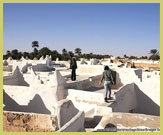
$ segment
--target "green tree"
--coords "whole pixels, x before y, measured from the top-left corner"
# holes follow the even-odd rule
[[[11,53],[8,49],[6,53],[8,55],[6,56],[11,56]]]
[[[51,55],[52,53],[52,52],[49,48],[45,47],[44,47],[40,49],[39,52],[39,57],[44,56],[45,57],[47,55]]]
[[[156,55],[158,53],[157,49],[151,49],[150,52],[151,55]]]
[[[121,59],[120,55],[119,57],[118,55],[117,59]]]
[[[85,58],[89,60],[93,57],[92,56],[89,52],[89,54],[85,54]]]
[[[142,56],[138,59],[148,59],[148,57],[146,56]]]
[[[37,41],[33,41],[32,44],[32,48],[38,48],[39,46],[39,42]]]
[[[29,59],[29,53],[27,52],[23,52],[23,54],[22,54],[24,58],[28,57]]]
[[[129,59],[137,59],[137,57],[135,56],[130,56]]]
[[[151,56],[149,56],[149,59],[152,60],[159,60],[160,58],[159,53],[157,49],[151,49],[150,52]]]
[[[64,49],[66,48],[62,49],[62,56],[63,60],[68,60],[68,54],[66,49]]]
[[[152,55],[148,58],[151,60],[159,60],[160,58],[160,56],[158,55]]]
[[[90,55],[90,58],[94,58],[94,54],[92,52],[88,55]]]
[[[22,55],[23,56],[22,52],[18,52],[18,54],[17,59],[21,59]]]
[[[34,58],[34,53],[32,52],[30,53],[29,54],[29,58],[33,60]]]
[[[70,52],[69,50],[68,55],[73,57],[74,55],[74,54],[71,50]]]
[[[3,55],[3,60],[8,59],[8,56],[7,55]]]
[[[81,49],[80,48],[76,48],[75,50],[75,54],[79,55],[77,56],[80,57],[81,55]]]
[[[37,49],[39,46],[39,42],[37,41],[33,41],[32,44],[32,48],[34,48],[33,53],[35,58],[36,56],[37,58],[38,53],[38,49]]]
[[[59,58],[59,52],[58,54],[57,50],[53,50],[51,56],[52,56],[52,60],[56,60],[56,58]]]
[[[11,55],[13,59],[17,59],[18,61],[19,58],[18,51],[19,50],[15,49],[11,51]]]
[[[128,58],[129,57],[125,54],[124,53],[124,58]]]
[[[8,49],[6,52],[6,55],[3,55],[3,59],[6,59],[11,56],[11,53]]]
[[[38,53],[39,55],[39,50],[38,52],[37,48],[34,48],[33,54],[34,52],[34,57],[37,57]]]
[[[67,52],[68,51],[64,48],[63,50],[62,48],[62,54],[66,54]]]

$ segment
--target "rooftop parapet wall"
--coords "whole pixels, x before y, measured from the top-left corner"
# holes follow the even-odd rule
[[[54,108],[53,108],[58,100],[57,96],[54,90],[54,88],[48,88],[48,89],[45,87],[33,89],[26,87],[18,86],[20,87],[12,86],[6,86],[8,85],[4,86],[4,91],[5,91],[7,96],[5,98],[4,96],[4,101],[6,101],[6,105],[4,108],[4,110],[10,111],[27,112],[39,113],[46,114],[54,114]],[[13,100],[8,100],[11,99]]]
[[[133,60],[131,61],[135,63],[146,64],[160,64],[160,61],[147,60]]]
[[[73,100],[72,101],[75,107],[79,109],[80,111],[84,111],[85,112],[85,116],[88,117],[93,117],[95,115],[101,116],[102,115],[112,112],[112,108],[110,107],[101,106],[101,105],[104,101],[104,98],[103,93],[99,93],[86,91],[71,89],[68,89],[68,94],[67,99]]]
[[[41,96],[37,94],[35,94],[31,96],[27,95],[30,96],[25,100],[20,100],[21,99],[24,99],[22,98],[26,96],[19,95],[20,99],[19,99],[19,101],[20,103],[17,102],[16,98],[19,98],[17,97],[11,95],[10,97],[4,90],[3,93],[3,98],[4,96],[3,101],[3,110],[8,111],[25,112],[37,113],[44,114],[51,114],[50,109],[48,110],[46,106],[49,104],[47,104],[45,105],[44,101],[43,101]],[[28,98],[32,98],[31,100]],[[53,110],[54,112],[54,109]]]
[[[84,112],[80,112],[77,114],[68,122],[62,127],[56,132],[85,132],[84,125],[84,115],[85,117]]]
[[[54,113],[54,109],[53,107],[57,101],[64,99],[67,95],[67,91],[68,90],[64,89],[65,84],[65,80],[64,79],[61,75],[58,70],[56,70],[54,76],[54,80],[52,80],[51,84],[53,84],[49,87],[46,86],[48,85],[40,84],[38,85],[35,80],[31,80],[36,83],[33,85],[37,85],[35,87],[31,86],[29,87],[22,87],[16,86],[4,85],[4,91],[5,91],[8,98],[12,98],[14,104],[12,105],[9,104],[7,108],[5,109],[12,111],[16,111],[15,109],[17,109],[17,111],[21,111],[29,112],[29,111],[33,112],[37,112],[45,114]],[[40,109],[37,110],[37,103],[40,108]],[[15,108],[11,107],[15,104]],[[8,100],[4,98],[5,102],[6,101]],[[31,102],[35,105],[30,104]]]
[[[102,74],[103,70],[104,70],[104,66],[102,65],[78,65],[77,74],[81,75],[79,74],[86,75],[97,75]]]
[[[112,104],[110,106],[113,110],[113,112],[122,112],[139,113],[143,114],[154,115],[159,116],[160,114],[160,106],[157,104],[156,104],[154,100],[146,94],[143,87],[140,87],[139,89],[139,85],[135,84],[136,83],[132,83],[124,86],[117,92],[115,96],[116,96],[116,101]]]
[[[149,97],[159,106],[160,106],[160,77],[155,78],[155,77],[152,76],[151,78],[144,79],[142,83],[140,82],[135,82],[136,86],[138,86],[139,89],[137,90],[141,90],[145,95]]]
[[[116,93],[115,98],[116,96],[116,100],[113,104],[112,103],[110,107],[112,107],[114,113],[115,112],[130,112],[130,110],[132,110],[137,107],[137,99],[134,87],[134,83],[130,84],[128,84],[124,86]]]
[[[13,61],[12,68],[12,72],[14,72],[17,67],[20,69],[20,72],[24,66],[27,65],[28,62],[26,60],[24,61]]]
[[[57,117],[58,125],[59,129],[58,132],[81,132],[85,131],[84,126],[84,118],[85,116],[83,111],[80,111],[76,108],[74,106],[71,100],[63,99],[65,100],[60,100],[62,101],[57,102]]]
[[[77,71],[79,75],[82,74],[93,75],[87,79],[81,80],[76,82],[68,83],[67,82],[66,88],[71,89],[84,89],[92,87],[102,87],[98,85],[101,80],[102,75],[103,71],[103,67],[105,66],[98,65],[92,66],[93,65],[88,66],[82,65]],[[116,89],[121,87],[121,86],[125,85],[129,83],[136,82],[134,81],[138,82],[142,81],[142,70],[138,69],[119,68],[113,68],[112,70],[116,72],[116,85],[112,85],[112,88]],[[81,71],[80,69],[81,67]]]
[[[57,132],[83,132],[85,131],[84,126],[84,120],[85,116],[83,111],[80,111],[74,107],[72,101],[66,99],[58,102],[57,103],[57,115],[49,115],[32,113],[16,112],[4,111],[3,114],[3,128],[4,132]]]
[[[10,85],[25,86],[29,86],[29,84],[25,81],[23,76],[18,67],[17,67],[14,72],[12,76],[4,76],[3,79],[3,85]]]
[[[97,75],[102,75],[102,74],[104,70],[104,65],[79,65],[77,70],[77,74],[88,75],[96,76]],[[140,73],[138,77],[135,71],[139,71],[139,69],[122,68],[112,67],[110,66],[110,67],[112,70],[117,72],[117,74],[118,72],[120,77],[122,76],[123,78],[121,80],[125,78],[123,77],[127,78],[129,78],[125,76],[127,76],[131,77],[129,80],[133,79],[132,80],[132,81],[136,79],[137,77],[137,80],[141,78],[142,76]]]
[[[112,69],[115,70],[118,74],[119,72],[119,76],[120,78],[122,83],[125,84],[131,83],[134,82],[138,82],[136,81],[140,82],[142,79],[142,73],[141,69],[137,69],[123,68],[114,68],[116,69]]]
[[[148,96],[148,94],[146,94],[151,92],[149,91],[147,92],[144,88],[139,85],[135,84],[134,83],[134,88],[136,93],[137,101],[137,108],[136,106],[135,112],[145,114],[160,116],[160,104],[158,104],[156,100],[152,97],[156,95],[153,94],[153,96]],[[156,96],[159,100],[161,98],[157,96]]]
[[[34,97],[33,94],[35,92],[30,91],[29,87],[23,86],[18,86],[20,87],[16,86],[5,85],[3,86],[4,92],[6,92],[8,95],[9,96],[19,104],[22,105],[26,105],[29,103],[29,99],[30,100]]]
[[[12,65],[7,65],[9,66],[3,66],[3,71],[13,72],[12,71]]]
[[[158,63],[154,64],[142,63],[134,63],[135,68],[144,69],[142,70],[156,71],[160,71],[160,64],[156,64]]]
[[[83,102],[91,104],[98,104],[103,103],[104,97],[103,98],[103,93],[100,93],[85,91],[73,89],[68,89],[68,94],[67,99],[76,100],[76,102]]]
[[[99,83],[101,79],[101,75],[96,75],[98,76],[92,76],[87,79],[79,80],[81,81],[71,82],[67,83],[66,86],[67,89],[84,89],[92,87],[97,87],[97,88],[102,86],[99,86]]]

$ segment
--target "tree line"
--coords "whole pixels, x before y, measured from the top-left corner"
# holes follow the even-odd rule
[[[44,47],[38,50],[39,46],[39,42],[37,41],[33,41],[32,44],[33,52],[21,52],[16,49],[9,51],[8,49],[5,55],[3,55],[3,59],[8,59],[8,57],[12,57],[13,59],[17,60],[21,59],[21,57],[32,59],[36,58],[39,59],[43,56],[45,59],[46,55],[51,55],[52,59],[52,60],[56,60],[56,58],[59,58],[59,60],[65,60],[65,61],[69,59],[70,55],[73,56],[74,56],[78,59],[77,60],[80,58],[84,58],[90,60],[88,59],[94,58],[101,59],[105,58],[109,58],[113,55],[105,55],[90,53],[82,53],[82,50],[80,48],[76,48],[73,53],[73,51],[69,51],[64,48],[63,50],[62,48],[62,53],[60,53],[56,50],[51,50],[47,47]],[[151,49],[150,52],[150,57],[144,56],[139,57],[133,56],[127,56],[125,53],[124,58],[133,59],[144,59],[159,60],[160,58],[159,51],[158,53],[157,49]],[[121,59],[123,59],[119,56],[116,58]]]

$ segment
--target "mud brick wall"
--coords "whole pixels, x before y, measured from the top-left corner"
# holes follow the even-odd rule
[[[41,114],[26,113],[12,112],[3,112],[3,131],[6,132],[50,132],[58,130],[57,121],[57,120],[56,116],[47,115]]]
[[[150,71],[160,70],[160,64],[154,64],[140,63],[133,63],[135,64],[131,63],[133,64],[129,63],[128,63],[127,67],[130,68],[133,66],[136,68],[147,70],[148,69]]]

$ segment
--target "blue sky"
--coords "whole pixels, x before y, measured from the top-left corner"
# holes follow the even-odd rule
[[[3,31],[4,29],[3,53],[6,53],[7,50],[17,49],[21,51],[33,51],[31,45],[32,41],[37,40],[40,46],[39,49],[43,47],[47,47],[52,50],[56,50],[60,53],[63,48],[65,48],[69,51],[74,51],[75,48],[81,48],[83,53],[88,53],[92,52],[98,54],[107,54],[117,56],[123,56],[124,54],[136,56],[148,56],[150,49],[157,49],[160,51],[160,4],[4,4],[4,26]]]

